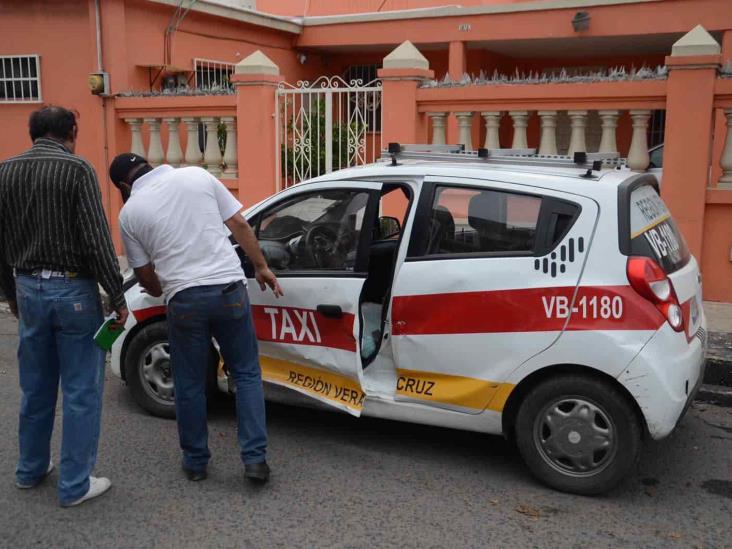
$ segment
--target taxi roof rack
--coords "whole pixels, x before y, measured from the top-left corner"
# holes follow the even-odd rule
[[[476,150],[466,151],[464,145],[409,144],[402,144],[395,142],[390,142],[386,150],[382,150],[381,159],[391,159],[392,165],[397,165],[399,159],[405,159],[437,161],[524,165],[551,167],[589,168],[584,177],[592,177],[592,171],[600,171],[604,165],[611,167],[620,167],[622,163],[619,153],[597,153],[575,152],[573,156],[555,155],[538,155],[535,148],[508,148],[492,149],[480,148]]]

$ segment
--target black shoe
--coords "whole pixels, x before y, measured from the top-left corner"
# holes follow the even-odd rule
[[[263,462],[245,465],[245,477],[249,479],[251,482],[263,484],[269,480],[270,473],[270,469],[266,461]]]
[[[189,481],[201,481],[207,479],[207,471],[205,468],[200,470],[194,470],[183,467],[183,470],[186,476]]]

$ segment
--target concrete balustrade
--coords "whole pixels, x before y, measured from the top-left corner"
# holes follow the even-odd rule
[[[145,152],[143,143],[141,130],[142,122],[139,118],[126,119],[126,123],[130,126],[131,136],[131,145],[130,152],[137,155],[144,156]]]
[[[540,125],[540,134],[537,153],[541,155],[551,155],[564,154],[571,157],[576,152],[588,152],[619,153],[617,132],[618,124],[622,111],[618,110],[566,110],[571,131],[568,147],[565,140],[564,148],[560,150],[557,134],[560,123],[559,110],[540,110],[538,111],[481,111],[485,132],[484,149],[500,149],[500,126],[503,115],[507,113],[512,122],[513,132],[511,148],[524,148],[536,147],[536,143],[528,144],[528,128],[530,119],[536,112]],[[645,170],[649,164],[649,156],[647,134],[652,110],[628,110],[633,126],[632,139],[626,163],[631,169],[639,171]],[[467,111],[453,112],[458,124],[458,144],[465,144],[466,150],[472,150],[472,122],[474,113]],[[432,123],[431,144],[442,144],[446,142],[446,122],[449,112],[426,112]],[[723,174],[719,187],[732,187],[732,135],[727,140],[721,162]],[[588,150],[587,128],[591,112],[596,112],[601,122],[601,135],[598,151]],[[732,127],[732,109],[725,110],[728,136]],[[595,131],[600,131],[598,126]]]
[[[538,154],[545,155],[556,155],[557,153],[556,135],[557,117],[557,111],[539,111],[538,114],[541,121],[541,136]]]
[[[178,132],[178,128],[180,120],[176,118],[164,118],[163,121],[168,125],[168,145],[166,155],[167,163],[175,167],[179,167],[183,159],[182,149],[180,143],[180,137]]]
[[[647,138],[648,123],[651,114],[651,110],[630,110],[633,126],[633,130],[630,148],[627,158],[627,164],[630,169],[636,171],[644,171],[648,166],[650,161]]]
[[[528,143],[527,132],[529,112],[527,111],[511,111],[509,114],[513,121],[513,139],[511,148],[517,149],[518,148],[528,148]]]
[[[202,166],[215,176],[225,179],[238,179],[237,125],[235,116],[211,117],[185,116],[183,117],[161,117],[127,118],[123,119],[130,128],[131,144],[130,152],[144,157],[154,166],[166,163],[175,167],[184,166]],[[218,132],[220,123],[226,127],[226,140],[223,156],[219,145]],[[199,145],[199,128],[203,125],[205,133],[205,149],[203,152]],[[183,149],[180,123],[184,123],[185,145],[185,153]],[[146,150],[143,140],[143,128],[147,129],[148,145]],[[167,128],[167,144],[163,145],[163,128]]]
[[[237,149],[236,133],[237,131],[235,117],[222,117],[221,120],[226,128],[226,141],[223,159],[225,168],[224,167],[223,177],[237,177],[238,172]]]
[[[463,144],[466,151],[473,151],[472,140],[472,126],[473,112],[456,112],[455,114],[458,124],[458,144]]]
[[[570,119],[571,131],[570,142],[568,152],[567,151],[568,156],[572,156],[577,152],[587,152],[586,139],[586,130],[588,111],[584,110],[571,110],[567,112]]]
[[[446,125],[447,113],[441,112],[430,112],[426,115],[431,119],[432,125],[432,137],[431,144],[446,144]]]
[[[618,152],[616,132],[620,111],[616,110],[600,110],[598,113],[602,122],[602,131],[601,140],[598,152],[607,153]]]
[[[146,157],[149,163],[153,166],[159,166],[165,158],[163,150],[160,132],[160,119],[156,118],[146,118],[142,121],[146,123],[149,129],[149,143]]]
[[[718,182],[717,187],[721,189],[732,189],[732,109],[725,109],[724,111],[726,119],[726,132],[725,143],[720,160],[720,166],[722,170],[722,174]]]
[[[485,111],[480,113],[485,122],[486,130],[486,134],[484,148],[489,149],[496,149],[500,148],[500,142],[499,131],[502,114],[500,111]]]

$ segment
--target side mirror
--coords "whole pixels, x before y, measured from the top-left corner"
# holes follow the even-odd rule
[[[382,240],[387,239],[399,234],[401,231],[400,223],[398,219],[394,217],[384,216],[379,218],[379,239]]]

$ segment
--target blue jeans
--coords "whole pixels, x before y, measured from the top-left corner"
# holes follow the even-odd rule
[[[199,471],[205,468],[209,460],[206,402],[206,383],[212,335],[216,340],[236,387],[236,404],[238,424],[238,437],[243,463],[250,464],[265,461],[267,440],[264,400],[260,366],[258,360],[258,347],[253,325],[247,290],[242,283],[237,283],[224,294],[227,285],[198,286],[180,291],[168,303],[168,321],[171,358],[175,390],[176,412],[180,443],[183,453],[183,464],[187,469]]]
[[[16,278],[20,341],[18,351],[19,374],[22,397],[19,419],[19,445],[20,453],[16,476],[20,484],[31,484],[45,475],[50,459],[50,444],[54,422],[59,382],[63,393],[63,427],[59,486],[59,499],[62,504],[74,501],[85,495],[89,487],[89,477],[95,466],[99,436],[104,377],[105,353],[93,342],[93,336],[103,319],[97,283],[91,279],[57,278],[46,279],[20,275]]]

